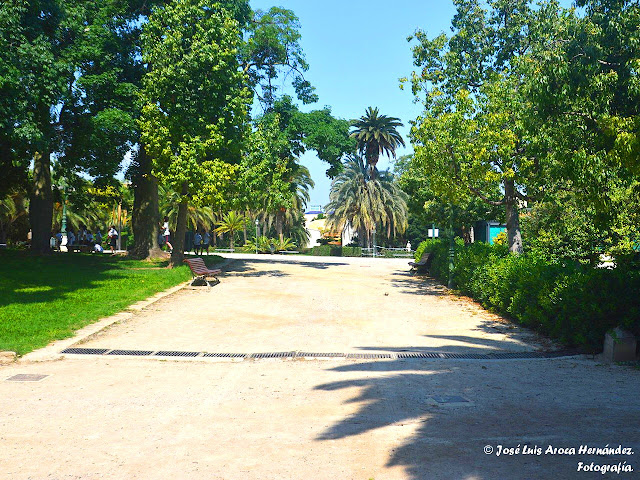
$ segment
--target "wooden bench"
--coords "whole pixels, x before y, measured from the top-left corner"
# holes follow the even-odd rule
[[[410,273],[413,273],[418,271],[423,270],[428,272],[434,257],[433,253],[424,252],[418,262],[408,262],[411,267]]]
[[[212,277],[215,279],[215,283],[213,285],[219,283],[219,279],[215,276],[221,273],[221,269],[209,269],[205,264],[203,259],[199,257],[195,257],[197,258],[185,259],[184,258],[184,262],[188,264],[192,273],[193,278],[191,285],[195,286],[197,281],[204,282],[204,284],[208,286],[213,286],[207,279],[207,277]]]

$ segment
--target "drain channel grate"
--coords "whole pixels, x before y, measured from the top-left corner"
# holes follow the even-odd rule
[[[417,352],[399,352],[393,355],[388,353],[341,353],[331,352],[327,353],[307,352],[299,352],[291,351],[287,352],[239,353],[214,353],[186,351],[159,351],[155,352],[150,350],[133,350],[97,348],[67,348],[60,353],[67,354],[100,355],[148,356],[157,357],[177,357],[234,358],[257,359],[282,358],[336,358],[359,359],[364,360],[373,359],[466,359],[489,360],[512,359],[557,358],[576,354],[568,351],[545,352],[490,352],[486,354],[472,353]]]
[[[347,353],[346,358],[355,359],[383,359],[387,358],[390,359],[392,355],[388,354],[365,353],[354,353],[352,354],[348,354]]]
[[[397,354],[397,358],[441,358],[440,354],[436,353],[422,352],[403,352]]]
[[[243,358],[247,356],[247,354],[243,353],[205,353],[201,356],[211,358]]]
[[[117,355],[138,356],[146,356],[150,355],[154,352],[153,351],[143,350],[113,350],[106,354],[109,355]]]
[[[201,353],[199,352],[191,352],[169,351],[159,351],[154,354],[154,356],[160,356],[181,357],[196,357]]]
[[[67,354],[77,354],[96,355],[100,355],[104,354],[109,351],[109,349],[97,348],[67,348],[60,353]]]
[[[295,356],[295,352],[272,352],[268,353],[258,353],[250,354],[248,358],[262,359],[263,358],[282,358],[293,357]]]
[[[344,357],[347,356],[343,353],[317,353],[303,352],[299,352],[296,356],[296,357],[301,358],[333,358]]]

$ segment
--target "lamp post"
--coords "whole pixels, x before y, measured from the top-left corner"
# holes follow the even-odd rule
[[[376,249],[375,235],[376,233],[376,227],[374,224],[372,229],[373,245],[373,256],[374,258],[377,256]]]
[[[60,181],[59,186],[62,187],[63,194],[62,195],[62,211],[61,232],[62,238],[60,246],[61,246],[60,250],[65,252],[68,241],[66,226],[66,216],[67,192],[67,185],[66,181],[63,177]]]
[[[454,288],[454,265],[455,245],[453,223],[453,212],[451,213],[449,224],[449,253],[448,284],[448,288]]]
[[[258,236],[259,220],[260,219],[256,218],[255,223],[256,228],[255,245],[256,254],[258,254]]]

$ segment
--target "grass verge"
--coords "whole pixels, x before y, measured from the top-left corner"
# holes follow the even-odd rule
[[[2,250],[0,254],[0,351],[9,350],[22,355],[45,346],[52,341],[70,337],[77,330],[101,318],[117,313],[132,304],[185,281],[190,278],[189,269],[185,266],[172,269],[165,268],[168,261],[143,261],[105,255],[77,254],[60,254],[38,257],[20,251]],[[222,259],[218,256],[204,257],[207,264],[219,263]]]

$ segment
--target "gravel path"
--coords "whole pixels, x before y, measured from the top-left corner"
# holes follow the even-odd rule
[[[539,360],[268,360],[229,362],[184,361],[100,356],[68,357],[58,361],[14,364],[0,368],[0,479],[57,479],[356,480],[638,478],[640,442],[640,371],[629,367],[603,365],[586,357]],[[218,287],[181,291],[92,339],[86,346],[151,348],[266,351],[323,348],[338,351],[388,351],[400,347],[476,352],[494,349],[517,351],[549,347],[524,330],[516,329],[466,300],[449,297],[435,284],[406,275],[405,262],[354,259],[320,266],[293,261],[261,263],[251,258],[234,262]],[[589,467],[623,464],[635,472],[609,475],[578,471],[580,461]],[[580,452],[580,447],[599,448],[606,446],[630,448],[633,454],[600,455]],[[12,381],[13,375],[36,374],[47,375],[38,382]],[[576,449],[574,455],[544,454],[550,448]],[[521,446],[518,454],[496,456],[497,450]],[[523,446],[542,449],[540,455],[522,453]]]
[[[379,352],[404,350],[482,353],[490,350],[527,351],[550,348],[549,344],[534,334],[487,312],[471,301],[445,294],[445,289],[429,279],[410,275],[406,259],[393,260],[352,258],[274,257],[239,256],[226,268],[220,284],[212,288],[195,287],[183,290],[156,303],[130,320],[116,325],[81,346],[102,348],[223,352],[227,353],[299,351],[314,352]]]

